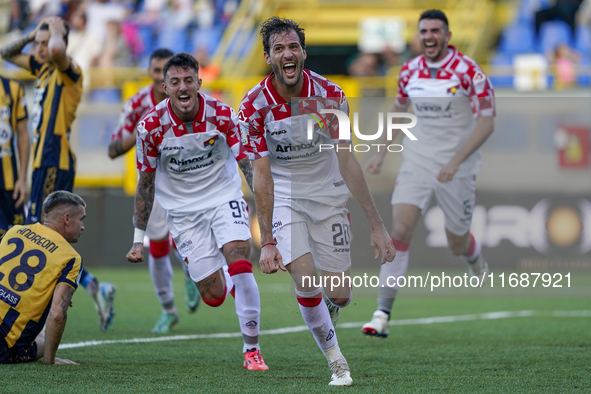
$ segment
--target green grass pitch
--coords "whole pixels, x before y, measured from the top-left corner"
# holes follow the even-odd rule
[[[591,301],[587,298],[401,298],[394,304],[393,319],[408,323],[391,326],[388,339],[364,338],[359,327],[337,329],[339,344],[350,365],[354,384],[352,388],[333,388],[327,386],[330,376],[326,360],[308,331],[261,336],[260,343],[269,371],[247,371],[242,368],[242,340],[238,337],[177,340],[142,343],[113,343],[59,350],[58,357],[72,359],[81,365],[44,366],[40,363],[0,366],[0,393],[149,393],[216,392],[239,393],[255,392],[308,393],[344,391],[370,393],[430,393],[434,392],[479,393],[591,393]],[[100,280],[112,282],[117,288],[115,303],[116,315],[112,330],[102,333],[89,295],[81,288],[75,294],[62,344],[94,340],[100,341],[158,337],[149,332],[161,312],[145,265],[120,269],[90,269]],[[217,309],[202,304],[192,316],[183,309],[184,286],[181,271],[175,271],[175,298],[181,321],[169,336],[239,332],[232,298]],[[290,280],[287,274],[264,275],[257,271],[262,303],[261,330],[303,325],[296,300],[291,295]],[[534,311],[532,316],[469,320],[423,324],[424,320],[408,321],[414,319],[524,310]],[[366,322],[375,308],[375,299],[357,297],[341,313],[340,323]],[[569,311],[588,311],[579,316]],[[558,317],[556,311],[567,312]]]

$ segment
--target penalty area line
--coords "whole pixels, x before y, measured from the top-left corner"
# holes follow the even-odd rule
[[[523,317],[531,317],[535,316],[548,317],[591,317],[591,310],[551,311],[543,311],[524,310],[520,311],[503,311],[475,314],[444,316],[411,319],[393,320],[389,322],[389,326],[406,325],[421,325],[481,320],[492,320]],[[58,349],[60,350],[93,346],[116,344],[126,344],[159,342],[202,339],[233,338],[242,338],[242,332],[235,332],[233,333],[199,334],[189,335],[179,335],[158,337],[125,339],[113,340],[95,340],[72,343],[60,344]],[[259,335],[275,335],[308,331],[308,327],[304,325],[273,329],[261,330]],[[359,328],[366,323],[360,322],[339,323],[336,328]]]

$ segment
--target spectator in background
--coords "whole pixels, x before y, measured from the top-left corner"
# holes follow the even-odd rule
[[[97,38],[87,34],[86,27],[87,20],[86,15],[83,11],[77,10],[76,12],[72,13],[69,20],[71,28],[69,36],[69,43],[67,49],[67,55],[74,58],[84,73],[86,73],[90,67],[100,55],[101,47],[100,43]],[[85,80],[90,82],[90,77]]]
[[[101,55],[98,60],[98,66],[103,68],[124,67],[128,67],[132,65],[132,54],[130,49],[121,34],[121,23],[112,19],[111,21],[107,22],[107,34]]]
[[[550,62],[555,66],[556,84],[556,88],[561,89],[566,89],[575,87],[577,78],[576,63],[580,61],[580,54],[566,44],[561,42],[556,48],[554,53],[548,55]]]
[[[360,77],[367,76],[379,76],[379,61],[377,55],[368,53],[359,53],[349,65],[347,69],[349,75],[354,76]]]
[[[10,6],[11,20],[9,30],[13,30],[17,29],[22,31],[28,26],[29,10],[28,3],[24,0],[10,0]]]
[[[555,4],[549,8],[538,11],[535,15],[535,31],[538,37],[541,24],[547,21],[556,20],[561,20],[566,22],[570,27],[574,35],[575,27],[575,16],[583,0],[556,0]]]

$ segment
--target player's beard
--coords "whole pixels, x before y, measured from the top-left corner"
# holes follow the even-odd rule
[[[282,74],[283,70],[281,66],[272,63],[271,65],[274,73],[281,83],[288,87],[296,86],[299,82],[302,76],[303,72],[303,65],[300,66],[299,62],[296,62],[296,75],[295,82],[290,82],[286,81]]]

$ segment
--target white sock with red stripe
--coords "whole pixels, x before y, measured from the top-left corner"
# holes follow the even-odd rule
[[[330,314],[326,305],[323,301],[319,291],[314,292],[314,296],[305,294],[308,297],[303,297],[304,293],[296,290],[300,310],[303,318],[314,337],[320,349],[321,349],[326,356],[327,352],[336,346],[338,342],[334,328],[330,318]],[[334,355],[334,352],[331,352],[331,359]]]
[[[470,264],[474,264],[480,255],[482,250],[481,244],[475,240],[475,239],[471,233],[470,232],[469,237],[470,241],[468,249],[461,257],[468,263]]]
[[[174,303],[174,296],[172,280],[173,278],[173,271],[169,255],[169,243],[166,239],[165,241],[150,241],[148,263],[150,273],[156,294],[162,306],[163,312],[172,313],[177,313]]]
[[[253,349],[261,350],[258,341],[260,317],[260,297],[257,283],[252,272],[252,264],[246,260],[241,260],[231,264],[228,268],[228,273],[234,285],[234,292],[236,312],[238,316],[241,331],[243,335],[244,342],[243,353]]]
[[[393,244],[396,250],[396,257],[392,262],[388,262],[382,265],[380,269],[380,284],[378,288],[378,309],[388,314],[389,315],[399,287],[397,284],[397,279],[406,275],[409,263],[409,244],[397,240],[392,238]]]

